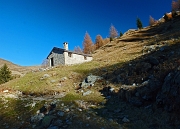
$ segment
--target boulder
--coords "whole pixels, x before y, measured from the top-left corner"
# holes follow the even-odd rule
[[[148,63],[150,63],[152,65],[158,65],[159,63],[159,62],[155,57],[149,56],[151,57],[147,58]]]
[[[164,109],[168,111],[179,110],[180,100],[180,70],[176,70],[176,71],[170,73],[165,77],[164,82],[162,86],[162,88],[157,95],[156,100],[157,105],[164,108]]]
[[[80,85],[82,88],[86,88],[90,86],[93,86],[96,81],[98,80],[102,80],[103,78],[99,76],[91,75],[88,76],[84,79]]]

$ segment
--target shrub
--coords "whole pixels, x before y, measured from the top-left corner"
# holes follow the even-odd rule
[[[142,29],[143,27],[143,26],[141,21],[138,17],[136,21],[137,27],[138,29]]]
[[[7,82],[12,79],[11,71],[9,69],[5,63],[0,69],[0,84]]]
[[[114,40],[112,39],[114,38],[110,37],[110,42]]]
[[[124,33],[120,32],[120,37],[124,35],[122,34]]]

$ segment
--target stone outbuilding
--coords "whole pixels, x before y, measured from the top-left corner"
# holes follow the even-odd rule
[[[64,45],[64,49],[56,47],[53,48],[47,57],[47,62],[49,67],[51,67],[59,65],[69,65],[78,64],[91,61],[93,59],[92,56],[92,55],[80,53],[75,52],[71,51],[68,50],[68,44],[69,43],[65,42],[62,44]]]

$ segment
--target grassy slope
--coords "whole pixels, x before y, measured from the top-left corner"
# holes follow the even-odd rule
[[[102,75],[106,73],[110,73],[116,69],[121,68],[125,64],[131,61],[138,61],[137,59],[142,57],[142,48],[146,45],[153,44],[157,42],[154,36],[158,37],[158,43],[166,41],[172,46],[172,49],[179,49],[176,47],[173,48],[173,44],[178,44],[180,40],[176,41],[172,41],[170,37],[177,37],[180,33],[175,29],[179,27],[179,22],[174,22],[174,29],[165,32],[161,31],[165,27],[169,26],[170,22],[167,23],[163,24],[149,28],[145,28],[141,31],[137,31],[133,34],[128,35],[124,35],[123,37],[105,45],[98,50],[97,49],[93,55],[93,61],[86,63],[77,65],[69,66],[59,66],[48,71],[40,72],[30,72],[23,77],[18,79],[13,80],[1,86],[1,90],[8,89],[15,90],[19,90],[26,94],[31,94],[39,96],[50,94],[51,95],[55,92],[63,92],[67,94],[62,100],[68,102],[79,99],[87,101],[93,101],[98,103],[102,101],[106,101],[103,96],[100,95],[99,90],[103,88],[102,83],[96,83],[93,89],[94,93],[88,96],[82,97],[82,95],[74,91],[74,90],[82,80],[85,77],[90,73],[97,75]],[[151,123],[158,123],[160,128],[166,128],[166,119],[162,119],[168,116],[168,114],[164,112],[159,113],[158,109],[153,115],[151,112],[147,112],[144,108],[136,108],[123,102],[119,105],[115,105],[120,108],[124,108],[124,114],[128,114],[134,122],[136,118],[141,118],[140,120],[134,123],[126,124],[122,124],[124,128],[131,128],[135,126],[138,128],[145,128]],[[11,120],[15,123],[19,124],[18,118],[19,114],[25,121],[31,115],[35,113],[43,103],[39,103],[34,109],[21,107],[29,102],[17,100],[14,100],[9,99],[7,103],[8,107],[3,106],[4,100],[1,100],[2,102],[0,107],[3,112],[0,113],[0,118],[3,119],[1,124],[4,128],[4,121],[7,122]],[[51,77],[43,80],[39,79],[45,74],[49,74]],[[120,84],[109,84],[118,87],[120,87]],[[113,108],[113,106],[107,103],[107,108],[109,107]],[[67,77],[69,79],[62,81],[62,80],[63,77]],[[56,86],[61,83],[61,87]],[[50,82],[55,79],[54,83]],[[104,116],[105,123],[107,122]],[[100,117],[99,115],[95,117]],[[22,114],[27,113],[24,115]]]

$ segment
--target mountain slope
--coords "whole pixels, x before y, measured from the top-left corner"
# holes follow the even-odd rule
[[[0,67],[1,67],[5,64],[7,64],[8,68],[11,70],[13,75],[17,75],[22,76],[26,73],[30,71],[36,70],[41,67],[39,66],[21,66],[13,63],[4,59],[1,59],[0,57]]]
[[[72,129],[77,128],[92,128],[117,129],[121,128],[126,129],[148,129],[152,128],[163,129],[179,128],[180,122],[179,110],[176,109],[179,104],[179,98],[180,94],[179,89],[179,79],[180,75],[179,71],[180,61],[180,15],[173,20],[168,22],[158,24],[139,30],[129,30],[120,38],[115,39],[94,52],[93,55],[93,61],[81,64],[69,66],[60,66],[44,71],[30,72],[21,78],[13,80],[0,86],[0,95],[2,95],[0,109],[5,112],[0,112],[0,117],[2,120],[0,123],[0,127],[4,129],[4,122],[8,127],[25,128],[31,128],[42,123],[50,123],[50,121],[46,122],[46,120],[51,120],[50,116],[56,117],[55,118],[51,125],[59,121],[61,122],[58,127],[68,128]],[[45,117],[44,121],[40,123],[37,119],[34,123],[30,123],[29,120],[32,116],[45,115],[42,113],[36,114],[40,108],[40,111],[52,101],[56,102],[55,109]],[[83,80],[88,81],[91,79],[88,75],[94,75],[104,77],[86,88],[81,87]],[[6,95],[18,97],[14,99],[4,99]],[[20,66],[14,66],[15,68]]]

